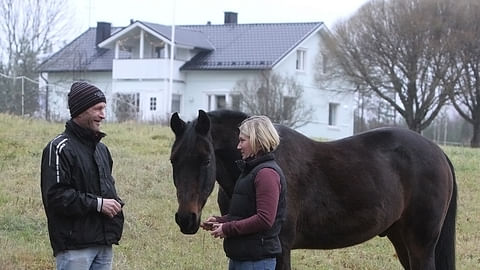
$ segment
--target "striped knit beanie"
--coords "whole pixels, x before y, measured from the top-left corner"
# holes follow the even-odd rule
[[[104,93],[97,87],[86,82],[76,82],[72,84],[70,92],[68,95],[68,104],[70,112],[72,118],[74,118],[92,106],[98,104],[96,103],[105,102],[106,104],[106,99]]]

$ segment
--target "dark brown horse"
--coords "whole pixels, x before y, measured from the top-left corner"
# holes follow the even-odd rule
[[[333,249],[356,245],[377,236],[387,236],[394,246],[402,266],[406,269],[455,269],[455,227],[457,190],[453,166],[442,150],[435,144],[418,134],[407,129],[389,128],[378,129],[336,141],[326,142],[314,141],[287,127],[276,126],[282,141],[275,154],[287,180],[287,218],[281,233],[283,253],[277,260],[277,269],[290,269],[290,249]],[[205,112],[200,110],[198,118],[186,124],[176,113],[172,116],[170,124],[176,137],[171,152],[171,161],[179,208],[174,217],[184,235],[198,232],[202,209],[213,189],[216,180],[220,186],[218,200],[221,211],[224,215],[239,172],[233,161],[241,158],[236,148],[238,140],[238,125],[248,116],[240,112],[225,111]]]

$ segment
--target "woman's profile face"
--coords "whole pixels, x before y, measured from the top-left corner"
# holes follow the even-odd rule
[[[250,137],[243,135],[245,134],[240,133],[239,136],[239,142],[237,146],[237,149],[240,150],[243,161],[244,160],[251,156],[253,156],[253,153],[249,138]]]

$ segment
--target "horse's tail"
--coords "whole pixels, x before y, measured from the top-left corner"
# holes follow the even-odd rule
[[[435,262],[437,270],[455,270],[455,236],[457,200],[457,188],[456,179],[455,175],[454,168],[449,158],[445,155],[449,165],[453,178],[453,188],[452,195],[445,219],[441,231],[440,237],[439,237],[435,252]]]

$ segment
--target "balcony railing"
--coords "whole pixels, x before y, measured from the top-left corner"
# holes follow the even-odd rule
[[[170,59],[113,59],[113,66],[112,75],[113,79],[168,79],[170,76]],[[179,72],[179,68],[186,62],[182,61],[174,60],[173,69],[173,80],[183,80],[183,75]]]

